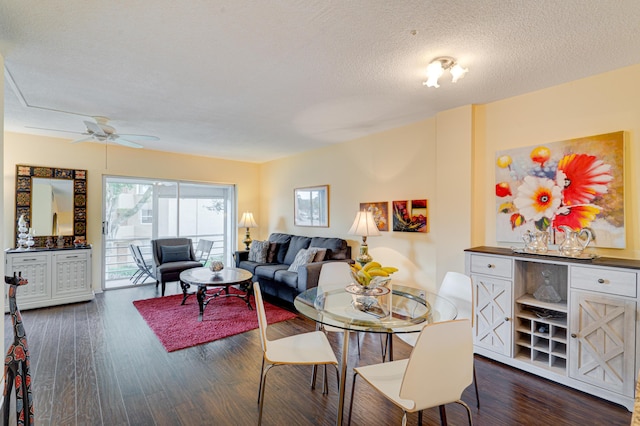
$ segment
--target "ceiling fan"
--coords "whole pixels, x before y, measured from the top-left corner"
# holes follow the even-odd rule
[[[118,134],[113,126],[108,124],[109,119],[105,117],[97,116],[94,117],[95,122],[84,120],[86,128],[86,132],[80,132],[32,127],[36,129],[57,131],[69,133],[77,133],[85,136],[70,142],[77,143],[94,140],[103,142],[114,142],[121,145],[133,148],[143,148],[143,145],[133,141],[155,141],[160,139],[158,137],[149,135],[123,134]]]

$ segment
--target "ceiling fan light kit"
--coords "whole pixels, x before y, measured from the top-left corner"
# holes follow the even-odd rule
[[[440,87],[437,80],[442,76],[445,70],[449,71],[452,77],[452,83],[456,83],[460,79],[468,72],[468,68],[464,68],[458,64],[456,59],[452,57],[445,56],[441,57],[438,57],[432,60],[427,67],[426,74],[427,72],[427,81],[423,82],[423,85],[436,88]]]

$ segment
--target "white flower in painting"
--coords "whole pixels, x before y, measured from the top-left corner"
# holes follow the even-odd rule
[[[549,178],[542,178],[531,176],[526,176],[522,185],[517,188],[517,196],[514,201],[514,204],[526,221],[530,220],[537,221],[544,217],[553,218],[557,212],[562,200],[562,188]]]

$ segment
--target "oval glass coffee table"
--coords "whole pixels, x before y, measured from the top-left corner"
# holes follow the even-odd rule
[[[183,271],[180,275],[180,279],[183,291],[183,299],[182,304],[184,304],[188,296],[194,293],[187,293],[187,288],[191,285],[197,286],[196,296],[198,301],[199,309],[199,321],[202,321],[204,309],[211,300],[220,297],[238,297],[243,299],[251,311],[253,309],[250,303],[250,296],[252,292],[252,273],[243,269],[235,268],[226,268],[216,273],[212,272],[209,268],[205,267],[194,268]],[[244,293],[230,293],[229,287],[236,286]],[[216,288],[208,292],[206,291],[210,287]]]

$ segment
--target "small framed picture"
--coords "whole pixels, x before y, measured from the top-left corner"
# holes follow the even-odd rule
[[[360,211],[370,211],[372,214],[375,221],[377,227],[379,231],[388,231],[389,229],[388,204],[387,200],[384,202],[374,202],[360,203]]]
[[[322,185],[320,186],[298,188],[294,189],[294,225],[308,227],[329,227],[329,185]]]
[[[393,201],[393,231],[406,232],[419,232],[424,233],[428,232],[428,203],[427,199],[419,199],[415,200],[409,200]]]

